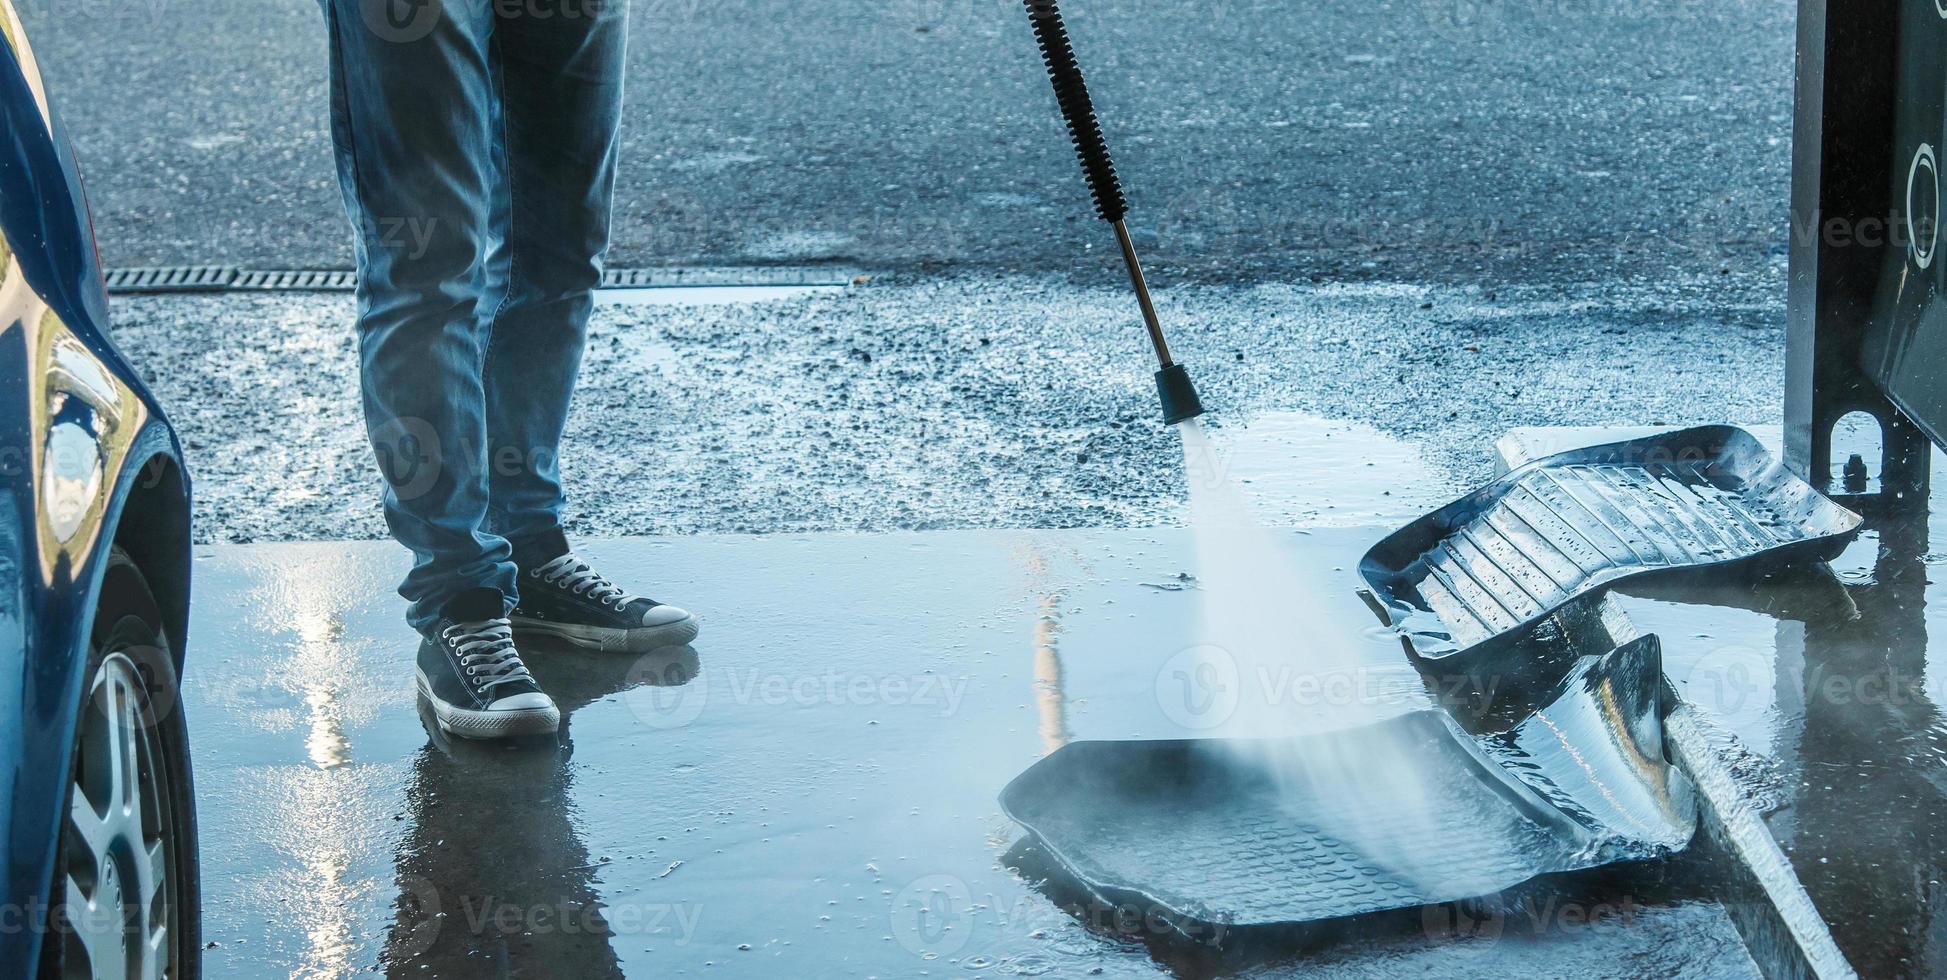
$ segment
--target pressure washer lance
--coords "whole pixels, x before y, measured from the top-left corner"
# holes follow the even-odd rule
[[[1204,410],[1186,369],[1172,359],[1137,256],[1124,221],[1127,205],[1055,0],[1024,0],[1049,76],[1100,217],[1111,224],[1132,283],[1150,339],[1161,366],[1155,377],[1166,425],[1201,416]]]

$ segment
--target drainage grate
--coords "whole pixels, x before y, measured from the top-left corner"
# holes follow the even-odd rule
[[[863,272],[857,268],[826,266],[700,267],[609,269],[603,277],[603,288],[695,287],[712,286],[847,286]]]
[[[340,291],[354,289],[356,282],[356,274],[349,270],[241,270],[229,288],[257,290],[324,291]]]
[[[173,266],[118,269],[109,270],[104,276],[108,290],[118,292],[173,292],[222,290],[230,287],[240,274],[237,269],[220,266]]]
[[[268,291],[345,291],[356,287],[355,272],[341,269],[305,270],[263,270],[216,266],[176,266],[112,269],[104,275],[108,290],[119,293],[162,293],[231,290]],[[852,283],[863,271],[849,267],[815,266],[709,267],[609,269],[603,277],[602,288],[622,288],[774,286],[843,286]]]

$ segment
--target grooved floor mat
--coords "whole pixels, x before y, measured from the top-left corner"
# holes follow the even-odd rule
[[[1554,699],[1507,732],[1469,737],[1440,711],[1418,711],[1364,727],[1285,739],[1102,741],[1070,743],[1018,776],[1001,795],[1004,812],[1031,832],[1068,875],[1103,898],[1159,909],[1186,920],[1244,926],[1311,922],[1476,897],[1500,891],[1537,875],[1665,854],[1686,846],[1695,826],[1695,802],[1687,781],[1662,758],[1660,657],[1655,636],[1645,636],[1602,657],[1584,657],[1559,684]]]
[[[1404,634],[1409,650],[1425,659],[1441,659],[1525,630],[1565,604],[1592,595],[1631,577],[1725,566],[1830,559],[1857,530],[1861,519],[1793,475],[1751,435],[1734,426],[1707,426],[1566,452],[1534,461],[1393,533],[1370,549],[1360,570],[1382,615]]]

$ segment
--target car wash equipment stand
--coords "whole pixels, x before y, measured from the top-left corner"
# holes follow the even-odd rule
[[[1125,221],[1127,205],[1055,0],[1023,0],[1100,218],[1111,223],[1160,366],[1155,378],[1166,424],[1174,424],[1203,415],[1203,407],[1185,368],[1172,359]]]

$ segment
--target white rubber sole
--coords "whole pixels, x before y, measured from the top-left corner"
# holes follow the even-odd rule
[[[695,616],[658,626],[627,629],[588,626],[541,621],[515,616],[509,619],[517,635],[524,633],[554,638],[585,649],[614,653],[645,653],[657,649],[685,644],[695,639],[700,633],[700,625]]]
[[[431,706],[441,729],[451,735],[471,739],[486,739],[553,734],[559,730],[560,716],[557,706],[487,711],[463,708],[442,701],[433,695],[428,680],[422,671],[416,670],[416,684],[419,693]]]

